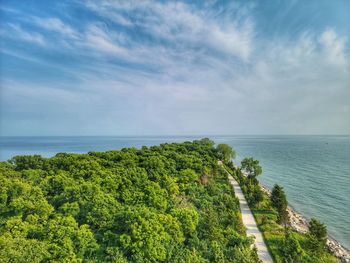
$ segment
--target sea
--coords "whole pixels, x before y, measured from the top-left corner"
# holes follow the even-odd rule
[[[282,186],[286,192],[289,204],[298,212],[304,215],[308,219],[315,217],[326,224],[329,234],[348,248],[350,248],[350,136],[239,136],[233,136],[127,136],[117,136],[49,137],[0,137],[0,161],[5,161],[16,155],[26,155],[39,154],[46,157],[54,156],[58,152],[85,153],[92,151],[102,151],[133,147],[150,146],[168,142],[178,142],[189,141],[205,137],[209,137],[217,143],[226,143],[232,146],[237,154],[234,161],[238,164],[245,157],[252,157],[260,161],[264,173],[259,178],[260,182],[271,189],[275,183]]]

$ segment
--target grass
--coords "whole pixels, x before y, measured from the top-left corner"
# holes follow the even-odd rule
[[[260,205],[259,203],[259,208],[252,208],[252,212],[258,226],[263,235],[264,239],[269,251],[275,262],[282,262],[282,259],[280,251],[281,244],[283,244],[284,236],[284,228],[276,223],[277,216],[274,211],[267,206],[267,200],[264,196],[264,200]]]
[[[275,210],[271,207],[268,194],[264,193],[264,197],[262,203],[261,201],[257,207],[250,207],[253,214],[255,218],[258,227],[262,233],[265,242],[273,259],[277,263],[282,263],[283,259],[282,250],[284,243],[285,230],[284,227],[276,223],[277,217]],[[313,255],[309,245],[308,239],[308,235],[300,233],[293,231],[293,235],[298,241],[305,252],[307,254],[311,256]],[[321,255],[317,255],[317,262],[326,262],[332,263],[339,262],[338,259],[327,251],[324,251]],[[239,181],[240,181],[235,172],[228,167],[224,167]]]

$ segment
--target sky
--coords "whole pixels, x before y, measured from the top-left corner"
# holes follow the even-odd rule
[[[234,135],[257,134],[350,134],[350,46],[349,42],[350,24],[350,0],[339,0],[203,1],[102,1],[77,0],[63,1],[1,0],[0,5],[0,135],[6,136],[79,135]]]

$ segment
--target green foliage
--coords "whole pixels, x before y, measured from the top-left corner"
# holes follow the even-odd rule
[[[30,156],[15,156],[9,163],[0,162],[0,262],[175,262],[257,262],[256,252],[250,248],[252,241],[246,237],[240,214],[238,201],[234,196],[233,188],[228,183],[226,174],[217,163],[219,158],[229,159],[235,155],[231,148],[220,146],[214,149],[214,142],[206,138],[198,141],[176,144],[163,144],[159,146],[125,149],[119,151],[93,152],[86,154],[73,154],[61,153],[51,158],[44,158],[38,155]]]
[[[299,242],[295,236],[288,230],[286,232],[284,243],[282,250],[283,256],[283,262],[290,263],[297,263],[304,262],[302,261],[305,255],[305,253],[301,247]]]
[[[253,187],[252,185],[252,190],[250,196],[250,204],[255,207],[257,205],[261,202],[263,201],[263,192],[260,186],[258,185],[254,185]]]
[[[245,194],[245,197],[248,202],[250,206],[254,207],[259,206],[262,201],[263,201],[264,193],[261,188],[257,179],[253,176],[244,176],[244,175],[240,169],[234,167],[232,162],[229,162],[227,166],[231,171],[235,171],[235,173],[239,173],[239,177],[237,178],[240,183],[242,190]]]
[[[183,233],[180,228],[180,224],[178,220],[170,215],[158,213],[146,207],[136,207],[134,208],[130,208],[126,211],[119,214],[117,218],[121,228],[119,231],[124,234],[119,235],[119,243],[123,251],[134,258],[140,258],[149,259],[155,262],[164,261],[167,257],[167,251],[168,247],[175,247],[183,243],[184,240]]]
[[[196,209],[192,208],[180,207],[172,210],[172,215],[180,222],[182,230],[185,236],[189,237],[193,235],[196,231],[199,221],[199,215]]]
[[[286,225],[288,222],[288,214],[286,210],[288,205],[288,203],[283,188],[276,184],[275,184],[272,190],[271,195],[271,205],[276,209],[278,214],[278,218],[277,219],[278,223]]]
[[[235,158],[236,154],[232,147],[226,144],[220,144],[216,146],[217,154],[220,160],[225,162],[229,162],[232,158]]]
[[[324,232],[319,224],[314,224],[316,229],[311,231],[315,234],[304,234],[293,231],[291,229],[283,227],[277,223],[278,215],[276,208],[272,206],[271,197],[266,193],[262,191],[263,199],[258,206],[254,206],[250,203],[253,214],[270,252],[273,258],[276,263],[288,262],[317,263],[335,263],[340,261],[329,253],[324,246],[319,246],[319,241],[315,236],[324,237]],[[250,179],[243,175],[240,169],[236,168],[232,165],[228,164],[226,168],[230,173],[234,175],[241,186],[243,192],[247,198],[255,187],[260,185],[258,184],[252,184]]]
[[[241,169],[245,171],[248,175],[248,178],[255,178],[261,174],[262,174],[262,168],[260,165],[258,160],[255,160],[251,157],[247,158],[247,157],[243,159],[241,163]]]
[[[316,219],[314,218],[312,218],[309,223],[309,230],[311,241],[312,247],[315,252],[318,252],[323,250],[326,244],[327,238],[327,229],[325,225]]]

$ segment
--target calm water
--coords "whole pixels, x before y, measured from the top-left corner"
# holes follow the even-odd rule
[[[298,211],[304,214],[307,218],[316,217],[327,224],[330,234],[350,249],[350,136],[217,136],[211,138],[218,143],[228,143],[236,149],[238,162],[245,156],[252,156],[260,161],[263,167],[263,174],[260,178],[261,182],[271,188],[276,182],[284,187],[290,204]],[[59,152],[71,152],[84,153],[90,151],[100,151],[130,147],[150,146],[165,142],[179,142],[198,138],[199,137],[186,137],[0,137],[0,160],[6,160],[17,154],[40,154],[44,156],[51,156]]]

